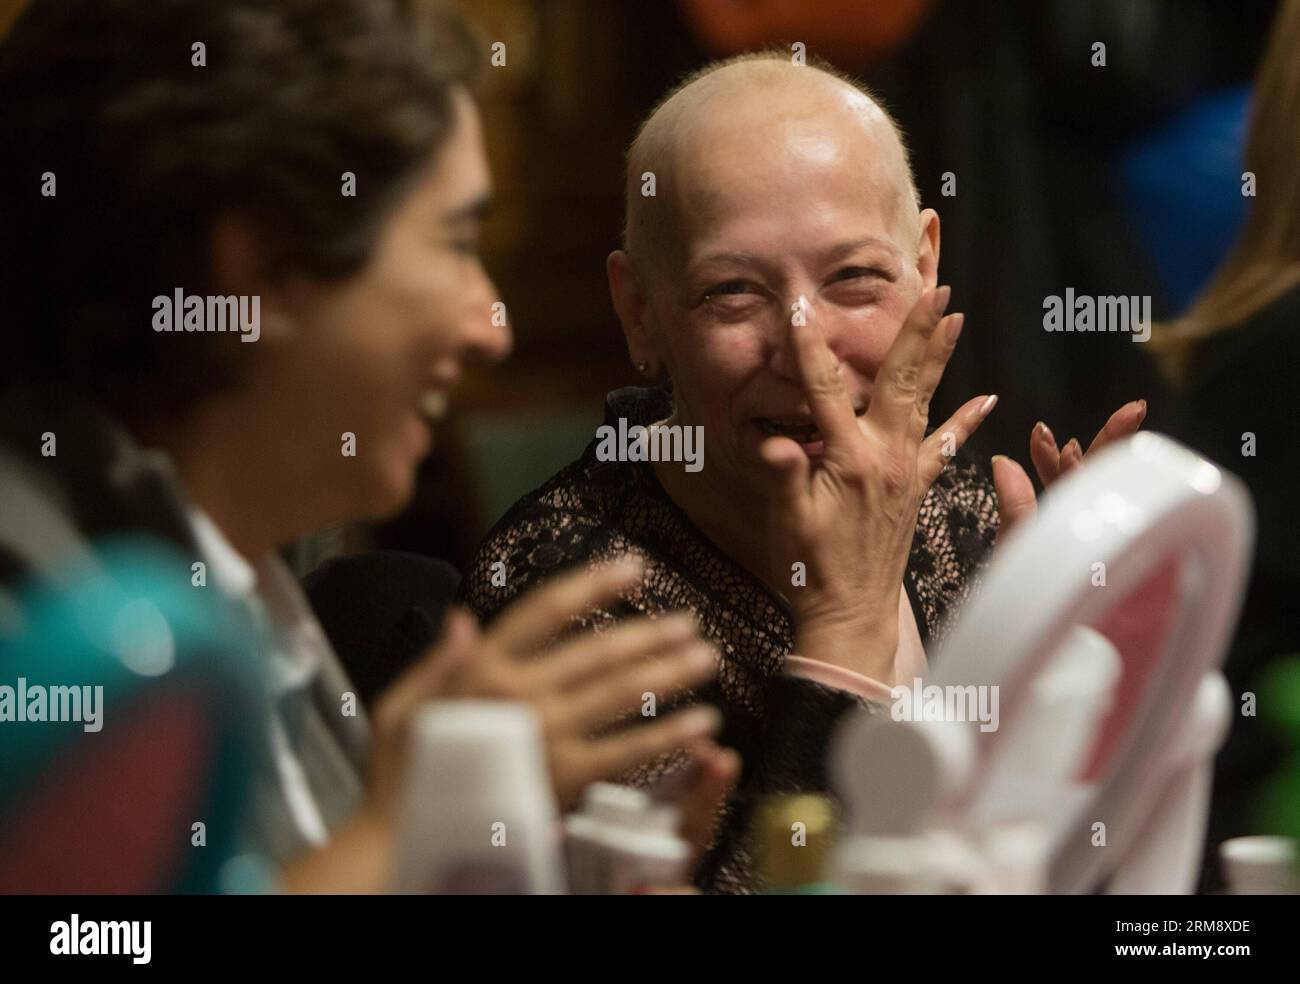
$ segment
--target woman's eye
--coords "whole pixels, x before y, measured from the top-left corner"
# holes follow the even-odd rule
[[[737,296],[746,293],[749,286],[748,283],[742,280],[731,280],[714,286],[705,291],[703,298],[706,301],[717,295]]]
[[[889,273],[881,269],[866,267],[845,267],[835,273],[826,285],[828,296],[838,303],[850,306],[862,306],[878,303],[894,279]]]
[[[865,277],[880,278],[885,278],[885,274],[881,271],[872,268],[856,267],[846,267],[836,272],[830,281],[835,282]]]

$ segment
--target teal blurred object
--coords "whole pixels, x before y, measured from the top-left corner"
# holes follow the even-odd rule
[[[96,570],[82,570],[66,588],[30,585],[16,595],[24,617],[18,635],[0,640],[0,892],[212,893],[224,888],[247,891],[266,887],[248,874],[259,862],[239,855],[240,822],[247,807],[255,758],[265,747],[266,697],[256,655],[259,638],[249,619],[214,586],[193,584],[189,558],[154,539],[122,539],[95,545]],[[197,846],[197,823],[203,823],[204,846]],[[32,720],[38,714],[63,721]]]

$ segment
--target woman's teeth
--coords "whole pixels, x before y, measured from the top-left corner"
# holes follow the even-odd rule
[[[816,425],[810,422],[797,424],[774,421],[766,418],[757,418],[755,422],[759,429],[769,436],[782,436],[790,438],[800,443],[810,443],[820,440],[820,433]]]
[[[439,421],[445,417],[448,409],[448,402],[446,394],[442,390],[430,389],[422,392],[420,396],[420,412],[427,419],[433,422]]]

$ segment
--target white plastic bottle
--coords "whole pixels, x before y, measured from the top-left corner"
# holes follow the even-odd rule
[[[660,888],[680,887],[688,882],[691,848],[677,833],[680,816],[676,807],[655,801],[643,791],[611,783],[594,783],[586,790],[582,811],[566,818],[565,827],[570,870],[570,889],[576,894],[636,894]]]

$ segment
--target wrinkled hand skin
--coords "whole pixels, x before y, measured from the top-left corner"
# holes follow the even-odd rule
[[[579,570],[537,587],[515,603],[489,627],[481,631],[471,614],[455,609],[448,614],[442,636],[432,649],[379,699],[373,719],[375,737],[368,804],[378,817],[392,817],[397,806],[410,722],[423,703],[431,699],[472,698],[527,703],[536,713],[557,798],[562,807],[572,806],[588,783],[614,776],[665,753],[707,738],[722,726],[718,710],[699,704],[643,724],[638,713],[643,693],[651,692],[665,699],[716,676],[718,653],[700,639],[693,617],[683,612],[657,619],[632,618],[604,631],[565,635],[575,619],[638,585],[645,569],[641,560],[628,556],[606,567]]]
[[[840,366],[813,317],[791,328],[801,384],[825,451],[814,458],[790,437],[773,436],[759,450],[775,477],[772,583],[788,583],[792,562],[803,562],[808,582],[788,591],[797,631],[796,653],[879,679],[890,680],[898,637],[899,594],[921,504],[937,476],[996,404],[996,397],[975,396],[927,437],[930,401],[962,331],[963,314],[945,314],[951,291],[947,286],[922,292],[877,372],[868,407],[857,411],[840,373]]]
[[[1044,489],[1082,465],[1087,457],[1094,454],[1108,445],[1136,433],[1147,414],[1146,400],[1136,400],[1126,404],[1113,413],[1084,452],[1077,438],[1071,438],[1061,449],[1047,424],[1041,421],[1032,429],[1029,442],[1030,457]],[[1021,465],[1005,455],[996,455],[992,460],[994,482],[999,501],[1000,535],[1034,515],[1038,506],[1032,481]]]

